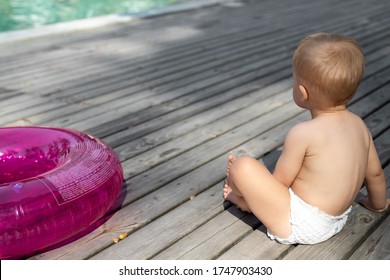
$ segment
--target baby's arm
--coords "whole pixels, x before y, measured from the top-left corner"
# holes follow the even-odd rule
[[[385,211],[388,207],[390,203],[390,199],[387,199],[386,188],[386,182],[384,173],[374,144],[372,138],[370,140],[370,147],[368,160],[368,164],[366,174],[366,187],[368,196],[361,199],[360,198],[360,202],[367,208],[373,211],[377,212],[381,212]]]
[[[283,151],[277,162],[275,169],[273,173],[274,177],[280,182],[287,187],[290,187],[295,179],[301,168],[306,152],[308,144],[307,140],[308,138],[307,131],[311,131],[306,128],[307,123],[302,123],[293,127],[288,133],[284,142]]]

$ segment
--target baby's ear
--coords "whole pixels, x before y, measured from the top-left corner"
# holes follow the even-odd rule
[[[299,85],[299,89],[301,93],[303,98],[305,99],[303,100],[308,100],[309,98],[309,94],[307,89],[303,85]]]

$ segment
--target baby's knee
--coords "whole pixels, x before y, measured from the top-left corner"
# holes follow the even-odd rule
[[[232,172],[237,175],[238,174],[241,176],[249,176],[255,172],[258,172],[260,167],[260,169],[264,168],[262,164],[260,162],[253,158],[248,156],[242,156],[237,159],[234,163],[232,167]]]

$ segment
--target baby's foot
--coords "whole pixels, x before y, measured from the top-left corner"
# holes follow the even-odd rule
[[[227,200],[231,202],[243,211],[251,213],[249,212],[251,212],[245,200],[241,197],[234,193],[230,186],[226,183],[224,186],[223,192],[223,196],[225,200]]]
[[[229,178],[231,167],[234,162],[236,159],[237,158],[233,155],[229,155],[228,158],[228,162],[226,172],[227,177]]]

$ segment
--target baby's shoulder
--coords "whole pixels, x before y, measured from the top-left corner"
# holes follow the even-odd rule
[[[292,127],[289,131],[287,135],[286,140],[289,140],[293,142],[297,142],[298,141],[303,143],[311,140],[313,136],[313,132],[315,132],[317,126],[314,124],[313,126],[313,122],[314,121],[310,120],[309,121],[305,121],[297,124]]]
[[[287,137],[291,139],[295,142],[299,141],[306,144],[306,145],[310,145],[314,142],[322,141],[323,138],[330,134],[333,128],[328,123],[318,119],[312,119],[297,124],[291,128],[289,132]]]
[[[320,127],[319,126],[316,122],[313,121],[313,120],[309,120],[307,121],[301,122],[295,125],[289,130],[289,134],[290,134],[303,137],[307,137],[311,135],[313,131],[310,130]]]

